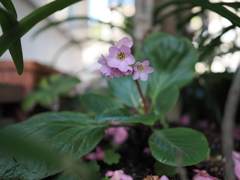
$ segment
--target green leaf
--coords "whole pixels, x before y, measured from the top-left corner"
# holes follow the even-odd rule
[[[116,97],[126,105],[130,107],[133,107],[138,108],[141,102],[140,94],[139,93],[136,85],[133,79],[132,80],[132,76],[125,76],[121,77],[112,79],[108,79],[108,85],[109,89],[113,94]],[[147,83],[142,81],[140,81],[141,88],[144,94],[146,93]]]
[[[137,61],[143,61],[147,58],[150,62],[150,66],[154,68],[154,72],[149,75],[148,84],[149,88],[148,93],[152,98],[152,99],[156,99],[158,93],[166,88],[171,86],[175,86],[179,88],[185,85],[193,79],[195,71],[194,66],[197,61],[197,52],[190,41],[185,38],[176,38],[167,34],[163,33],[156,33],[151,35],[144,41],[143,45],[139,47],[136,53],[136,57]]]
[[[17,69],[17,71],[19,75],[22,73],[23,69],[23,59],[22,48],[20,38],[13,43],[13,44],[9,46],[9,50],[15,65]],[[4,33],[8,32],[11,28],[17,25],[18,23],[17,19],[10,13],[7,12],[0,7],[0,22],[3,33]],[[10,1],[6,4],[10,5],[11,4],[10,2],[12,1]],[[4,0],[3,2],[5,2]]]
[[[158,116],[156,114],[152,113],[145,115],[139,115],[131,116],[131,115],[126,109],[120,108],[112,108],[104,111],[101,115],[96,117],[97,121],[100,123],[107,121],[113,121],[117,122],[128,123],[132,122],[137,123],[150,124],[154,122],[158,119]]]
[[[103,180],[110,180],[110,178],[106,176],[103,178],[101,179]]]
[[[230,21],[234,25],[240,27],[240,18],[235,14],[230,11],[226,8],[224,7],[220,4],[212,3],[208,1],[210,0],[200,0],[196,1],[188,0],[173,0],[171,1],[166,3],[162,5],[155,8],[155,13],[154,11],[155,16],[161,11],[171,5],[188,4],[192,4],[196,6],[200,6],[206,9],[208,9],[218,14],[223,17],[224,17]]]
[[[17,18],[17,13],[15,8],[11,0],[0,0],[0,1],[2,4],[7,10],[7,11],[11,13],[16,20]]]
[[[90,110],[99,115],[100,114],[105,110],[109,108],[118,107],[122,107],[122,105],[115,100],[107,96],[95,94],[85,94],[81,96],[81,101],[86,108]]]
[[[179,161],[176,158],[176,154],[178,159],[179,157],[181,161],[181,165],[186,166],[196,164],[200,162],[206,158],[208,150],[208,144],[206,139],[204,135],[197,131],[187,128],[174,128],[170,129],[167,129],[155,131],[149,138],[149,144],[152,154],[156,159],[162,163],[172,166],[177,166]]]
[[[167,88],[162,91],[159,92],[155,101],[155,113],[159,115],[163,115],[167,113],[168,111],[172,109],[172,108],[175,104],[177,101],[179,95],[179,91],[177,87],[176,86],[172,86]]]
[[[170,176],[170,177],[175,175],[176,173],[176,166],[171,166],[161,163],[157,161],[156,161],[154,165],[154,170],[156,174],[160,176],[164,175],[166,176]]]
[[[121,156],[117,153],[114,153],[114,150],[110,149],[103,152],[105,152],[105,158],[102,160],[109,165],[112,165],[113,163],[117,164],[118,163]]]
[[[109,125],[99,125],[96,121],[91,119],[87,116],[81,114],[69,112],[63,112],[59,113],[45,113],[34,116],[25,122],[9,126],[2,131],[12,133],[17,136],[26,140],[31,140],[39,143],[53,149],[57,152],[65,154],[76,160],[91,151],[99,142],[103,137],[104,131]],[[20,176],[23,179],[39,179],[58,173],[64,169],[55,164],[51,164],[49,165],[43,162],[36,161],[32,161],[17,154],[8,152],[3,149],[0,149],[0,177],[9,178],[15,178]]]
[[[28,15],[20,21],[15,26],[3,33],[3,34],[0,38],[0,56],[16,42],[20,41],[20,38],[39,22],[55,12],[73,4],[82,0],[67,0],[69,1],[61,0],[57,0],[39,8]],[[21,71],[17,71],[20,72],[21,74]],[[20,67],[19,70],[21,70]]]
[[[89,168],[94,172],[98,172],[100,170],[100,166],[98,165],[97,161],[90,161],[88,164]]]

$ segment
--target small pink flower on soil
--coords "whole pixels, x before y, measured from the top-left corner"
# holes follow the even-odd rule
[[[240,180],[240,164],[235,164],[234,170],[236,177],[237,175],[238,180]]]
[[[216,178],[211,176],[204,170],[200,170],[194,169],[196,170],[192,170],[197,173],[193,178],[193,180],[219,180]]]
[[[118,68],[120,71],[125,72],[129,70],[129,65],[131,65],[135,63],[135,59],[131,53],[131,52],[130,48],[126,46],[123,46],[119,48],[115,47],[110,47],[109,52],[110,54],[108,58],[106,59],[108,60],[107,62],[109,66],[114,68]]]
[[[113,141],[118,144],[121,144],[126,141],[129,135],[127,129],[124,127],[111,127],[106,130],[105,131],[105,137],[112,136],[113,136]],[[112,121],[111,124],[113,124],[118,125],[116,124],[120,124],[122,123]]]
[[[180,120],[181,124],[184,125],[189,125],[191,122],[190,116],[188,115],[183,115]]]
[[[92,152],[86,155],[85,158],[91,160],[103,160],[105,158],[105,154],[100,147],[96,147],[96,152]]]
[[[125,173],[121,170],[116,170],[118,171],[109,171],[104,175],[112,178],[110,179],[112,180],[133,180],[133,178],[129,175],[123,174]]]
[[[139,78],[139,76],[142,81],[146,81],[148,78],[148,74],[153,72],[155,70],[151,67],[149,67],[149,61],[145,61],[142,63],[139,62],[134,65],[134,70],[133,79],[135,80]]]
[[[117,42],[117,47],[119,48],[123,46],[127,46],[127,47],[131,48],[133,44],[133,40],[132,42],[128,37],[125,37],[123,38]]]
[[[147,177],[142,180],[169,180],[165,175],[161,176],[161,179],[159,176],[153,175],[155,176],[149,175]]]
[[[151,151],[149,147],[145,147],[147,148],[144,148],[143,152],[149,155],[151,155]]]

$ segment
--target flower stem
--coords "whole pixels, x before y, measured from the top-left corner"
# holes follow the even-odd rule
[[[135,80],[135,82],[137,86],[138,90],[143,102],[145,114],[148,114],[148,109],[145,97],[144,97],[139,83],[138,80]]]

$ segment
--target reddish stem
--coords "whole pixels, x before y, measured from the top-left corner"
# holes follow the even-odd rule
[[[135,80],[138,90],[143,102],[145,114],[148,114],[148,109],[145,97],[144,97],[139,83],[138,80]]]

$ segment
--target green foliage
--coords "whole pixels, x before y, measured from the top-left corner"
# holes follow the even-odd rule
[[[90,161],[88,164],[89,168],[94,172],[98,172],[100,170],[100,166],[98,165],[97,161]]]
[[[110,180],[110,178],[106,176],[103,178],[101,179],[103,180]]]
[[[102,160],[109,165],[112,165],[113,163],[117,164],[118,163],[121,156],[117,153],[114,153],[114,150],[110,149],[103,152],[105,152],[105,158]]]
[[[151,35],[144,41],[143,45],[139,47],[136,53],[136,57],[137,61],[143,61],[148,58],[152,67],[154,67],[154,73],[149,74],[148,85],[148,93],[151,98],[156,100],[158,93],[166,88],[171,86],[175,86],[179,88],[182,87],[191,81],[194,76],[195,71],[194,66],[197,61],[197,54],[196,50],[188,39],[184,38],[176,38],[167,34],[163,33],[156,33]]]
[[[34,141],[51,148],[60,153],[66,154],[72,158],[76,160],[91,151],[99,142],[103,137],[104,131],[109,125],[101,125],[92,120],[88,116],[76,113],[66,112],[59,113],[44,113],[34,116],[28,120],[26,122],[9,126],[2,131],[12,133],[21,138],[25,140],[29,140]],[[18,153],[11,153],[1,148],[0,159],[0,176],[7,178],[15,178],[20,176],[25,179],[40,179],[59,172],[64,169],[54,162],[50,164],[45,163],[38,160],[33,161],[28,158],[21,157]],[[40,153],[37,150],[36,153]]]
[[[156,174],[160,176],[164,175],[166,176],[170,176],[170,177],[175,175],[176,173],[176,166],[170,166],[162,163],[158,161],[156,161],[154,165],[154,170]]]
[[[136,85],[131,76],[125,76],[121,77],[112,79],[108,79],[108,85],[109,89],[113,94],[115,97],[119,98],[120,101],[126,105],[130,107],[133,107],[138,108],[141,102],[141,99],[138,91]],[[147,83],[141,81],[140,83],[142,90],[144,94],[146,93]]]
[[[20,61],[20,56],[17,56],[18,55],[22,53],[22,51],[20,48],[20,38],[24,35],[33,27],[39,22],[55,12],[73,4],[82,0],[67,0],[69,1],[61,0],[57,0],[59,1],[54,1],[46,5],[39,8],[28,15],[17,23],[15,23],[13,27],[12,25],[11,28],[4,32],[4,33],[0,38],[0,57],[8,48],[11,51],[10,49],[13,48],[14,45],[14,50],[17,52],[14,54],[18,57],[14,61],[16,66],[18,70],[18,72],[20,75],[23,69],[23,61]],[[12,11],[7,14],[11,15]]]
[[[208,144],[205,136],[201,133],[197,131],[187,128],[174,128],[168,129],[153,131],[155,132],[150,136],[149,140],[149,144],[152,154],[156,159],[162,163],[172,166],[182,165],[186,166],[195,164],[201,161],[207,157],[208,148]],[[177,164],[178,160],[180,160],[181,164]]]
[[[159,92],[155,101],[155,110],[156,114],[163,115],[167,113],[173,107],[177,101],[178,100],[179,92],[178,88],[175,87],[177,86],[172,86],[165,89],[164,90]]]
[[[18,23],[17,19],[16,18],[15,9],[11,1],[1,0],[3,1],[1,1],[4,6],[9,12],[6,11],[0,7],[0,22],[3,33],[5,33],[7,32]],[[13,60],[15,65],[17,69],[18,74],[22,74],[23,68],[23,59],[22,48],[20,39],[17,39],[16,41],[9,46],[9,48],[8,48]]]
[[[145,115],[139,115],[131,116],[128,111],[125,110],[127,109],[117,108],[112,108],[104,111],[101,115],[96,117],[97,121],[101,123],[102,122],[108,121],[112,121],[126,123],[134,122],[137,123],[149,124],[155,122],[158,118],[158,116],[153,113],[152,113]]]
[[[107,96],[95,94],[85,94],[81,96],[81,101],[86,108],[92,111],[98,115],[102,113],[105,110],[109,108],[118,107],[122,107],[122,105],[115,100]]]
[[[37,103],[41,104],[43,106],[47,106],[53,104],[57,97],[61,96],[59,95],[64,95],[70,90],[74,87],[76,86],[76,84],[80,82],[78,78],[74,77],[66,77],[58,75],[50,75],[52,76],[42,78],[42,79],[38,85],[38,89],[28,94],[28,95],[23,102],[22,106],[25,111],[26,111]]]

